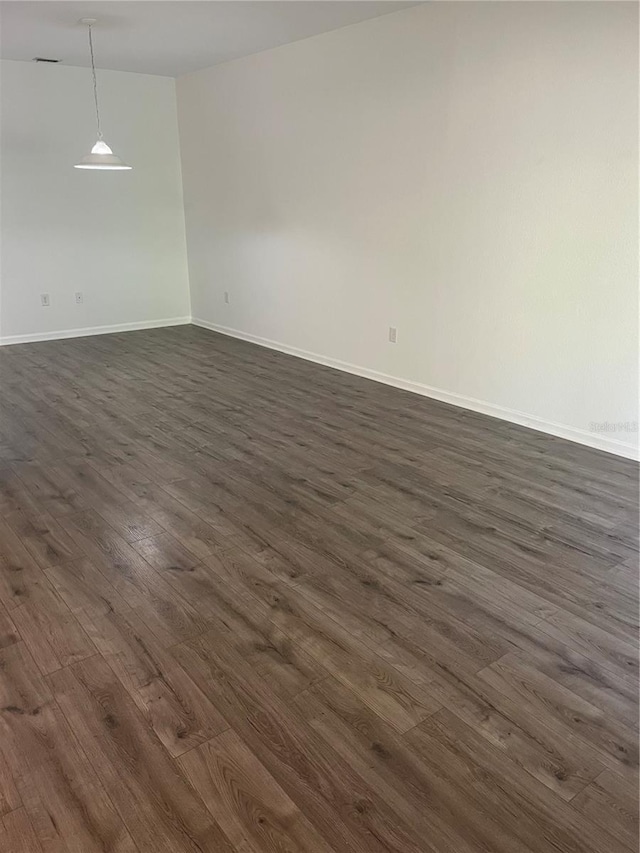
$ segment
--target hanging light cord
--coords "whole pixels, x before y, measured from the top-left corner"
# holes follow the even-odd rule
[[[103,139],[101,128],[98,99],[97,83],[95,66],[92,33],[92,24],[88,24],[88,34],[91,60],[95,106],[97,125],[97,137],[99,141]]]

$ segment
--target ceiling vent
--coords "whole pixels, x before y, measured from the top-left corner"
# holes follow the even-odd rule
[[[37,63],[52,63],[54,64],[59,62],[59,60],[57,59],[41,57],[34,57],[32,61],[36,62]]]

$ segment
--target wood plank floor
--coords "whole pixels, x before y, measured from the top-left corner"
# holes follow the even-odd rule
[[[618,853],[637,851],[638,743],[638,470],[634,463],[188,326],[3,348],[0,355],[0,849],[9,853],[192,853]]]

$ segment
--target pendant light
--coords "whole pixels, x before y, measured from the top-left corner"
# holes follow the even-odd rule
[[[82,158],[80,162],[75,164],[74,168],[81,169],[108,170],[129,170],[133,168],[123,162],[118,156],[114,155],[110,147],[104,142],[101,127],[98,99],[97,83],[93,49],[92,26],[96,23],[96,19],[90,18],[83,18],[78,22],[87,26],[93,81],[94,98],[97,124],[97,141],[91,150],[91,153]]]

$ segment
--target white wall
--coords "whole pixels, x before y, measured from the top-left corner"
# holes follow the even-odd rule
[[[1,176],[2,204],[0,337],[5,342],[88,328],[129,324],[140,326],[189,316],[190,312],[174,79],[98,70],[104,135],[111,147],[135,168],[129,172],[95,172],[71,168],[95,143],[95,118],[90,70],[83,68],[5,61],[0,65]],[[40,293],[50,293],[50,308],[41,308]],[[83,305],[75,305],[74,292],[84,293]]]
[[[177,80],[193,317],[292,350],[300,350],[407,381],[407,386],[625,454],[631,452],[638,434],[621,430],[594,434],[592,423],[637,421],[638,269],[637,238],[637,147],[638,107],[637,4],[609,2],[501,3],[430,3],[203,71]],[[398,344],[387,343],[388,326],[398,327]]]

